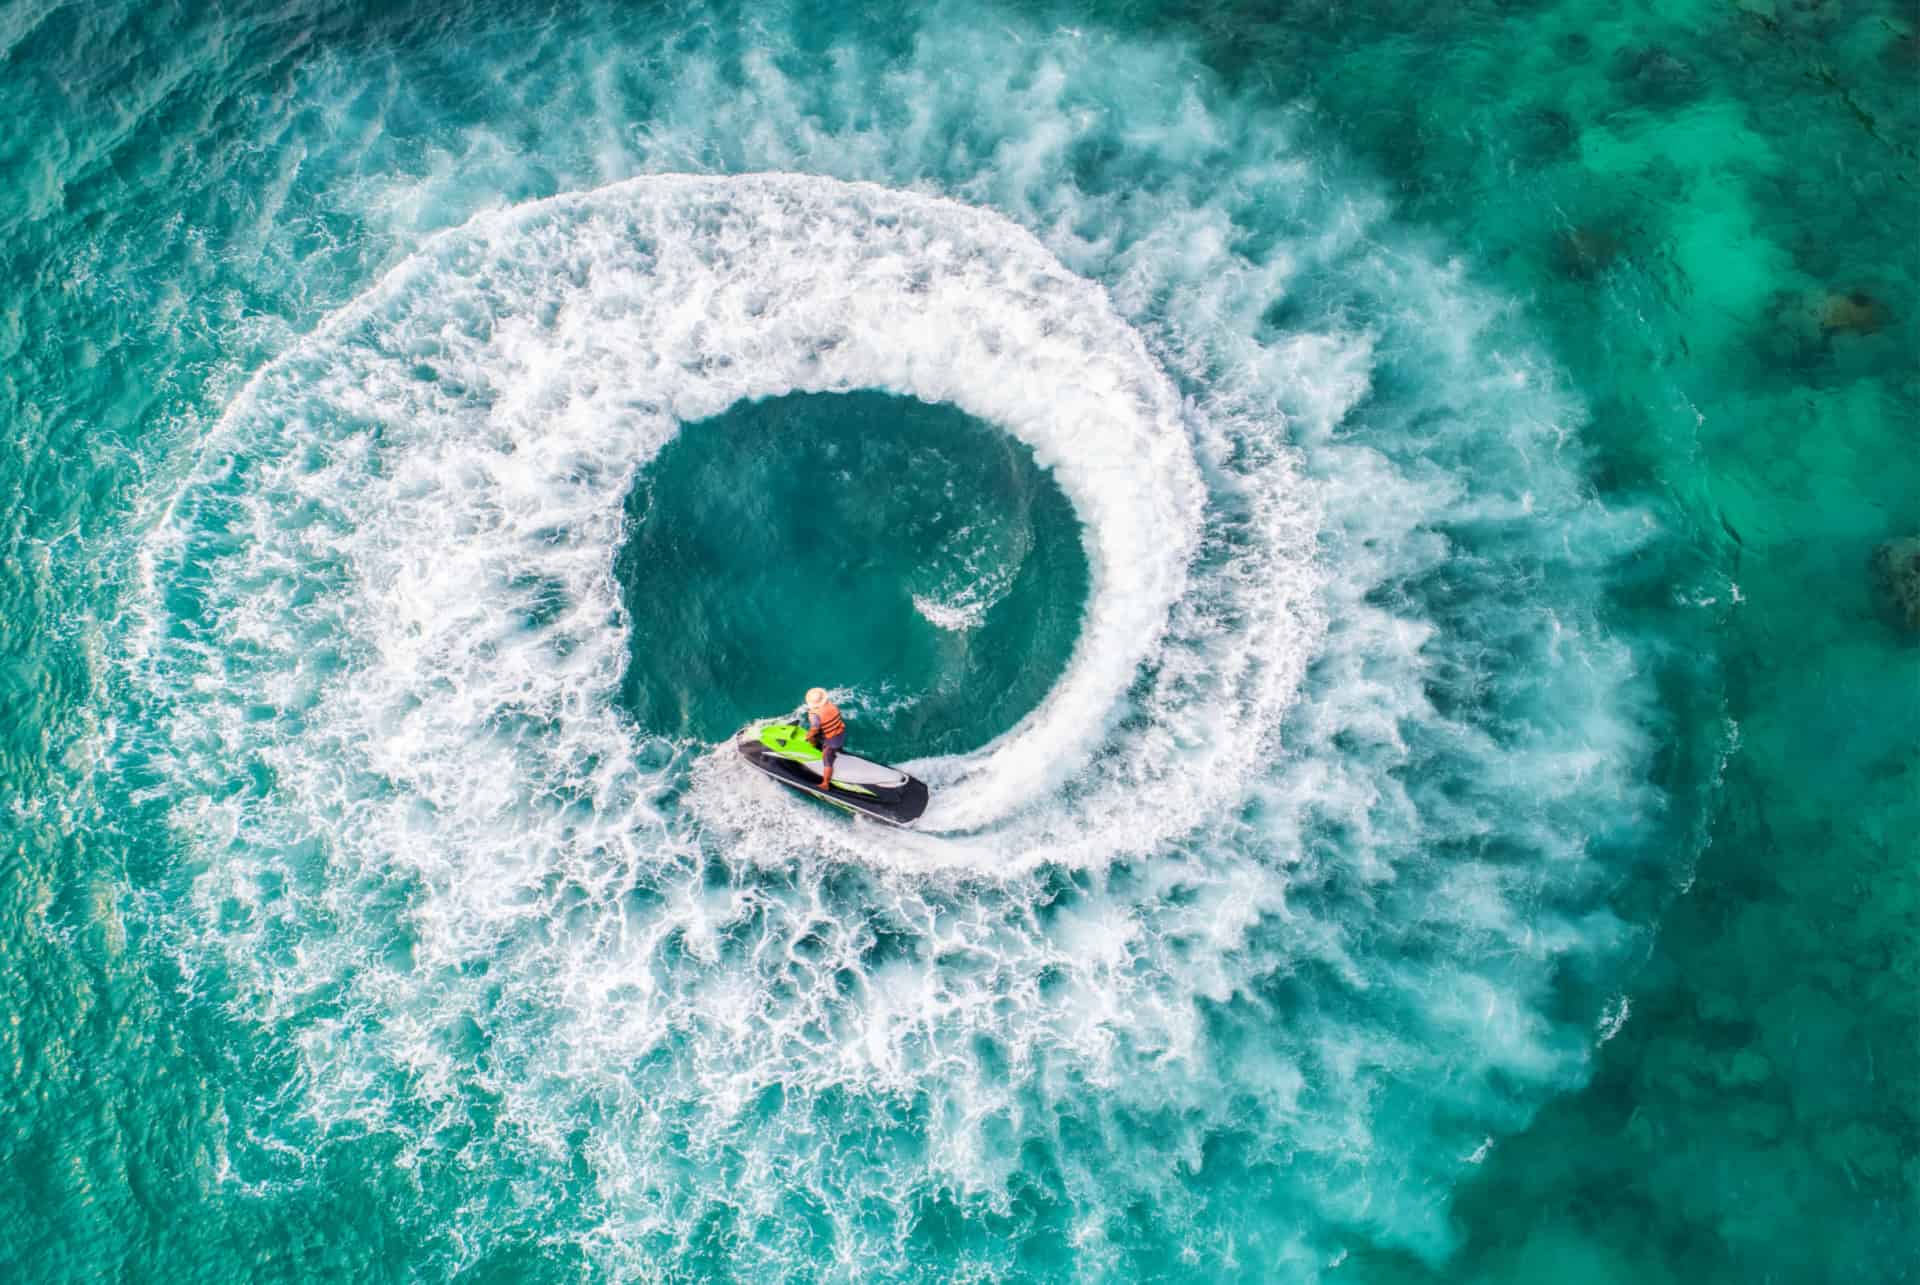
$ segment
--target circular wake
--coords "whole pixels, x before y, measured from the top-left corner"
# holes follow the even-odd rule
[[[678,53],[676,92],[647,90],[648,129],[620,137],[536,148],[580,193],[485,213],[425,241],[376,285],[258,374],[212,434],[149,545],[146,620],[126,670],[149,722],[123,736],[128,772],[160,784],[195,875],[181,958],[222,972],[239,1010],[298,1052],[285,1098],[236,1112],[230,1169],[241,1182],[301,1181],[311,1149],[379,1136],[423,1179],[453,1174],[448,1255],[456,1269],[517,1238],[567,1244],[618,1276],[726,1269],[778,1276],[833,1262],[847,1279],[909,1274],[930,1253],[977,1274],[1314,1273],[1359,1238],[1442,1253],[1449,1184],[1551,1092],[1579,1080],[1623,931],[1606,906],[1607,855],[1647,809],[1632,657],[1595,624],[1608,564],[1640,536],[1582,491],[1570,406],[1544,364],[1455,268],[1386,224],[1378,201],[1292,152],[1284,122],[1215,96],[1178,55],[958,24],[808,78],[769,56]],[[924,834],[842,824],[751,778],[727,749],[645,735],[618,707],[628,628],[614,572],[624,497],[676,428],[748,398],[870,388],[953,405],[1028,442],[1081,517],[1092,592],[1068,666],[1037,708],[979,751],[915,764],[937,789]],[[461,207],[440,185],[498,161],[498,140],[480,130],[463,166],[398,178],[368,201],[368,220]],[[536,73],[617,87],[585,39]],[[942,629],[992,608],[987,586],[920,607]]]

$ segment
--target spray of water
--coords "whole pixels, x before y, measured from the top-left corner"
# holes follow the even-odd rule
[[[1559,1008],[1557,980],[1619,950],[1591,840],[1627,830],[1644,809],[1633,657],[1593,624],[1607,561],[1636,540],[1637,517],[1599,510],[1582,492],[1570,443],[1579,412],[1463,273],[1392,229],[1366,189],[1332,181],[1289,147],[1287,123],[1215,93],[1179,54],[956,21],[900,54],[795,74],[772,55],[686,56],[651,94],[647,131],[561,139],[541,156],[577,159],[580,193],[481,214],[423,242],[373,288],[258,374],[209,437],[146,549],[148,593],[125,667],[165,730],[122,751],[163,780],[199,872],[182,957],[224,969],[245,1013],[297,1047],[302,1137],[398,1136],[406,1162],[520,1176],[460,1213],[457,1261],[562,1206],[585,1213],[551,1229],[616,1270],[645,1273],[720,1234],[737,1271],[906,1272],[923,1240],[958,1218],[970,1271],[1002,1272],[1024,1237],[1053,1238],[1084,1273],[1125,1268],[1139,1219],[1184,1236],[1195,1266],[1311,1272],[1354,1236],[1442,1252],[1447,1184],[1551,1090],[1578,1080],[1596,1015]],[[1055,688],[1011,731],[975,752],[914,765],[939,788],[922,834],[833,823],[744,773],[725,748],[649,738],[614,703],[628,644],[612,568],[625,493],[677,427],[747,398],[861,387],[953,404],[1029,443],[1081,517],[1093,586],[1081,636]],[[461,143],[471,164],[400,175],[360,199],[399,236],[511,150],[486,128]],[[235,1180],[273,1168],[291,1129],[281,1105],[239,1119]],[[541,73],[595,81],[568,50]]]

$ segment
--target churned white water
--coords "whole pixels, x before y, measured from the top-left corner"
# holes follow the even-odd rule
[[[1085,1275],[1120,1269],[1131,1219],[1184,1230],[1197,1270],[1285,1264],[1309,1274],[1357,1236],[1429,1252],[1444,1245],[1448,1184],[1551,1091],[1577,1081],[1596,1028],[1554,997],[1563,969],[1603,969],[1621,942],[1589,844],[1644,810],[1633,658],[1594,625],[1602,575],[1639,521],[1592,505],[1579,483],[1578,408],[1467,273],[1392,225],[1364,183],[1292,149],[1289,123],[1221,94],[1179,53],[959,22],[869,65],[855,50],[803,77],[769,54],[681,58],[630,131],[608,52],[572,48],[542,75],[605,77],[609,100],[591,120],[537,123],[568,194],[494,210],[481,182],[521,154],[488,128],[447,140],[457,154],[354,196],[409,251],[381,280],[258,373],[233,403],[151,537],[144,625],[126,674],[167,715],[167,744],[137,747],[181,802],[173,823],[200,869],[182,957],[223,969],[242,1013],[289,1035],[301,1072],[284,1108],[238,1113],[246,1149],[285,1147],[290,1114],[320,1138],[390,1132],[403,1162],[515,1174],[459,1231],[470,1262],[495,1229],[568,1203],[593,1230],[563,1234],[613,1271],[646,1276],[724,1217],[746,1274],[829,1260],[842,1278],[903,1271],[941,1210],[1006,1230],[966,1252],[991,1277],[1016,1237],[1057,1219]],[[1044,702],[978,751],[913,764],[937,789],[926,823],[910,834],[826,818],[747,773],[729,749],[644,735],[613,699],[629,652],[613,567],[625,494],[677,427],[750,397],[874,388],[957,406],[1030,444],[1080,517],[1093,584],[1078,645]],[[915,599],[927,620],[960,631],[994,590],[958,578]]]

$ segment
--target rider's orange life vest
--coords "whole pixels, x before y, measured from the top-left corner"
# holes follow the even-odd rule
[[[819,722],[818,732],[823,739],[831,739],[845,734],[845,724],[836,706],[830,702],[811,712]]]

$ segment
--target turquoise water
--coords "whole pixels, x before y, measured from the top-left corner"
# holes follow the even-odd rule
[[[1920,519],[1915,18],[1897,5],[1746,5],[946,8],[286,7],[263,13],[15,3],[0,10],[0,483],[7,496],[0,663],[2,1269],[8,1279],[1907,1280],[1920,1234],[1918,623],[1896,593]],[[738,720],[786,711],[813,681],[839,692],[856,736],[935,782],[927,823],[904,836],[821,814],[745,774],[723,743]]]
[[[1005,433],[948,407],[870,393],[804,395],[743,404],[676,437],[638,480],[626,506],[630,533],[614,564],[631,623],[623,701],[646,730],[715,743],[766,712],[786,709],[821,676],[830,676],[869,755],[884,758],[973,749],[1008,731],[1045,697],[1070,658],[1087,594],[1087,568],[1072,507],[1031,455]]]

